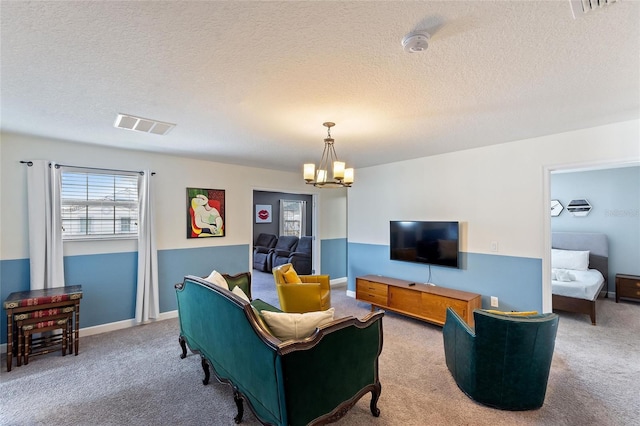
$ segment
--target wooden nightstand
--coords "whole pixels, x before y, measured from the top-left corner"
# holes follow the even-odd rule
[[[640,276],[635,275],[621,274],[616,274],[615,280],[616,286],[616,303],[618,303],[620,298],[624,298],[633,299],[640,302]]]

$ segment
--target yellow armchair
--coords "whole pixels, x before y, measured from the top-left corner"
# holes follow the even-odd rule
[[[286,263],[277,267],[273,268],[272,272],[274,277],[277,293],[282,311],[290,313],[301,313],[325,310],[331,308],[330,293],[330,280],[329,275],[304,275],[298,276],[290,263]]]

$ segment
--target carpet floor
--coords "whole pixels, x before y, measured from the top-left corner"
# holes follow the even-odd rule
[[[638,398],[640,388],[640,304],[602,299],[598,301],[598,326],[591,326],[588,316],[560,313],[560,322],[545,404],[538,410],[519,412],[502,411],[478,405],[459,390],[445,365],[441,328],[388,312],[383,319],[384,345],[379,364],[382,393],[378,403],[381,413],[379,418],[372,417],[369,410],[370,395],[366,395],[336,424],[351,425],[603,425],[619,426],[638,425]],[[236,411],[231,388],[214,380],[207,386],[202,385],[203,374],[198,356],[189,352],[186,359],[180,359],[178,319],[169,319],[131,328],[81,338],[80,355],[63,357],[56,353],[34,357],[27,366],[15,367],[8,374],[3,366],[0,384],[0,425],[232,425]],[[362,317],[369,313],[369,306],[347,296],[345,286],[332,289],[332,304],[336,309],[336,317],[347,315]],[[277,298],[271,275],[253,271],[253,297],[277,305]],[[260,424],[246,407],[243,425]]]

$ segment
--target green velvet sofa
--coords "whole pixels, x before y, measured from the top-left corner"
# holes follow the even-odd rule
[[[180,330],[179,342],[182,348],[182,359],[186,356],[188,346],[191,351],[201,356],[201,364],[205,374],[204,384],[208,383],[210,365],[218,381],[231,385],[238,411],[234,421],[241,423],[244,400],[261,423],[273,425],[310,425],[330,423],[342,417],[361,398],[371,391],[370,410],[375,417],[379,416],[377,403],[381,390],[378,373],[378,359],[383,345],[382,322],[383,312],[372,313],[361,320],[353,317],[341,318],[319,327],[311,336],[301,340],[280,341],[270,333],[259,313],[264,310],[279,312],[278,309],[258,299],[247,302],[233,293],[195,276],[186,276],[183,282],[176,285]],[[244,273],[233,277],[225,276],[231,290],[238,284],[250,299],[250,273]]]
[[[443,331],[445,357],[447,366],[460,389],[472,399],[487,406],[507,410],[528,410],[540,408],[543,404],[553,355],[558,324],[558,316],[554,313],[519,316],[502,315],[483,310],[474,310],[475,329],[472,329],[452,308],[447,308],[446,319]]]

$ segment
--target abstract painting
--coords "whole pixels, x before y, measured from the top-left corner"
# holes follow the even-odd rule
[[[187,238],[220,237],[225,236],[225,190],[214,189],[187,188]]]

